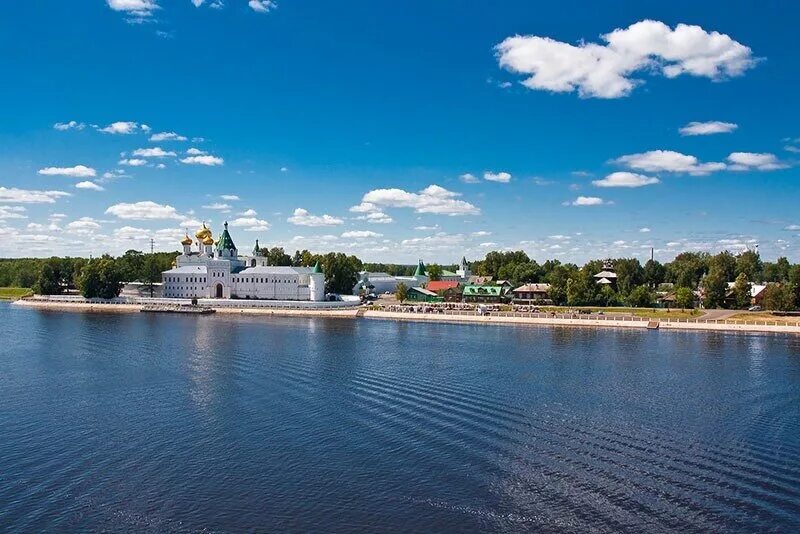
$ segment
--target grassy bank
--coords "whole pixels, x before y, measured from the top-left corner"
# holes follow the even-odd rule
[[[738,313],[727,318],[729,321],[746,322],[763,321],[774,322],[780,324],[795,324],[800,323],[800,316],[783,316],[775,315],[769,312],[750,312],[746,313]]]
[[[15,300],[34,294],[30,288],[8,287],[0,287],[0,300]]]
[[[690,319],[699,317],[704,313],[698,310],[688,309],[684,310],[678,309],[650,308],[614,307],[590,307],[578,306],[574,307],[550,306],[545,306],[540,309],[547,311],[552,311],[558,313],[564,313],[577,310],[584,311],[590,311],[594,313],[602,311],[605,315],[628,315],[638,317],[657,319]]]

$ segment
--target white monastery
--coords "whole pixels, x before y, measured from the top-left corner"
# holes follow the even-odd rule
[[[184,252],[177,257],[172,269],[162,273],[163,297],[172,298],[263,299],[298,301],[321,301],[325,299],[324,276],[318,264],[313,268],[299,267],[269,266],[266,257],[262,256],[257,240],[251,256],[239,256],[238,251],[228,231],[227,221],[218,240],[214,240],[211,230],[204,225],[196,232],[194,241],[187,235],[181,242]]]

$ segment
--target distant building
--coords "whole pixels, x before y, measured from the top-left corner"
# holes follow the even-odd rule
[[[510,292],[507,287],[495,285],[468,285],[463,288],[463,301],[470,303],[502,303],[510,300]]]
[[[614,270],[613,264],[609,259],[604,263],[602,271],[594,275],[594,278],[597,284],[611,286],[612,288],[616,288],[617,282],[617,275]]]
[[[522,285],[512,291],[515,301],[521,301],[538,302],[549,301],[549,294],[550,284],[544,283],[534,283]]]
[[[204,224],[197,232],[194,240],[187,235],[182,241],[183,253],[176,258],[173,268],[162,273],[162,286],[163,296],[169,298],[226,298],[284,300],[303,301],[321,301],[325,299],[324,287],[325,283],[324,276],[318,264],[314,268],[269,266],[266,258],[261,255],[257,240],[252,256],[240,256],[229,232],[227,221],[218,240],[214,240],[212,233]]]
[[[413,302],[442,302],[444,299],[432,291],[421,287],[412,287],[408,289],[405,300]]]
[[[362,289],[367,293],[383,294],[384,293],[395,293],[398,284],[402,283],[409,287],[417,287],[422,285],[429,281],[424,263],[420,259],[413,276],[395,276],[382,272],[372,272],[362,271],[359,275],[359,279],[353,289],[353,294],[358,294]]]
[[[426,286],[426,289],[438,293],[449,289],[458,287],[460,285],[458,281],[450,281],[443,280],[439,281],[429,281]]]
[[[763,306],[764,298],[766,294],[767,285],[759,284],[750,284],[750,290],[751,298],[750,305],[754,305]],[[733,291],[735,287],[735,282],[728,282],[727,289],[726,299],[733,299]]]

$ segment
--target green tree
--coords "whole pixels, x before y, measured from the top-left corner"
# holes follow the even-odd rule
[[[727,283],[725,275],[719,268],[714,268],[707,274],[703,280],[704,298],[704,306],[707,308],[715,308],[724,307],[725,299],[727,292]]]
[[[408,288],[403,282],[399,282],[396,287],[395,295],[398,301],[402,303],[406,300],[407,296],[407,292]]]
[[[733,281],[738,274],[736,269],[737,259],[734,255],[727,251],[723,251],[713,256],[708,259],[708,270],[716,269],[722,273],[726,281]]]
[[[797,291],[796,287],[792,282],[780,284],[769,284],[765,291],[764,300],[764,307],[769,310],[782,311],[791,311],[796,309],[798,301],[797,298]]]
[[[651,290],[646,285],[641,285],[634,288],[628,295],[627,300],[628,305],[635,307],[652,307],[654,300],[654,296]]]
[[[358,280],[358,275],[362,267],[362,262],[356,256],[348,256],[341,252],[335,253],[332,252],[319,257],[320,263],[326,278],[325,287],[327,293],[351,294],[354,286]]]
[[[47,259],[42,265],[38,277],[33,289],[36,294],[45,295],[53,295],[62,293],[62,261],[56,257]]]
[[[679,287],[675,293],[676,304],[683,309],[690,309],[694,308],[694,292],[690,288],[686,287]]]
[[[707,271],[708,254],[704,253],[686,252],[677,255],[673,261],[666,265],[667,274],[666,281],[674,283],[677,287],[687,287],[692,289],[697,288],[703,276]]]
[[[82,295],[87,298],[99,298],[110,299],[118,296],[122,288],[122,277],[114,259],[109,256],[104,256],[86,264],[82,270],[78,280],[78,284]]]
[[[286,253],[282,247],[274,247],[270,249],[263,249],[262,253],[267,259],[269,266],[291,266],[293,262],[291,257]]]
[[[763,265],[758,253],[750,250],[743,252],[736,257],[736,265],[735,270],[737,277],[739,273],[744,273],[750,281],[757,282],[762,281]]]
[[[736,278],[733,289],[733,296],[734,306],[739,309],[744,309],[750,306],[751,300],[751,285],[745,273],[741,272]]]
[[[620,294],[628,294],[636,287],[644,282],[643,269],[638,259],[631,258],[629,259],[619,259],[614,262],[614,266],[617,277],[617,289]]]
[[[643,272],[642,275],[645,283],[647,283],[651,288],[655,288],[664,282],[666,277],[666,267],[657,261],[651,259],[647,261],[643,268]]]
[[[427,266],[427,275],[431,281],[438,281],[442,279],[443,270],[441,266],[437,264],[431,264]]]

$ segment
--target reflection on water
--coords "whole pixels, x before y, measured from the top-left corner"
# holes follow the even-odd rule
[[[15,531],[327,531],[470,531],[521,532],[798,531],[800,522],[800,341],[796,337],[587,329],[523,328],[338,320],[43,313],[0,304],[0,321],[10,333],[0,351],[0,525]]]

